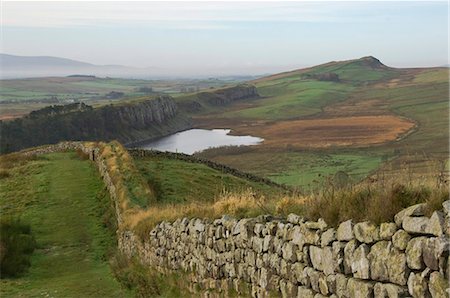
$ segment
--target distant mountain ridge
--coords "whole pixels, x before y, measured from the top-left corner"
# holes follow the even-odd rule
[[[1,78],[14,78],[43,77],[52,76],[67,76],[76,74],[85,75],[93,75],[103,77],[107,76],[118,77],[138,77],[151,76],[155,74],[155,70],[151,68],[140,68],[117,65],[96,65],[71,59],[49,56],[20,56],[0,53]]]
[[[5,54],[0,54],[1,63],[2,67],[19,67],[24,66],[22,67],[48,66],[52,66],[56,67],[57,66],[64,67],[68,66],[73,67],[83,67],[87,66],[91,67],[96,65],[90,63],[82,62],[70,59],[48,56],[20,56]]]

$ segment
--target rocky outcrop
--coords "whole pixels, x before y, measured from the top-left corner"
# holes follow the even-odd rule
[[[109,105],[94,109],[85,105],[77,105],[73,108],[69,108],[60,106],[47,108],[36,112],[32,112],[29,116],[6,122],[0,122],[1,139],[0,144],[0,152],[5,153],[44,144],[50,144],[68,140],[79,141],[103,141],[118,140],[125,144],[164,136],[190,127],[190,121],[179,112],[176,104],[170,96],[160,96],[156,98],[139,102],[115,105]]]
[[[206,98],[208,103],[212,105],[223,105],[231,103],[231,102],[245,99],[258,98],[259,95],[255,86],[248,84],[242,84],[237,86],[228,88],[221,89],[211,93],[201,93],[198,95],[200,99]]]
[[[238,101],[249,99],[256,99],[260,97],[255,86],[250,84],[240,84],[240,85],[225,88],[209,92],[200,92],[186,99],[178,101],[178,103],[181,109],[189,113],[197,113],[202,111],[207,106],[224,106],[232,103]]]

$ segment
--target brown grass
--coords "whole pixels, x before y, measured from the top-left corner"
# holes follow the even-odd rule
[[[137,234],[144,238],[157,224],[163,221],[172,222],[180,218],[193,218],[214,219],[219,218],[226,214],[238,218],[247,218],[265,214],[284,217],[291,213],[295,213],[304,217],[308,220],[316,220],[321,217],[331,226],[336,226],[345,220],[352,219],[356,222],[368,220],[378,224],[384,222],[393,221],[394,215],[403,209],[414,204],[427,203],[429,217],[433,211],[442,209],[442,203],[449,198],[449,191],[447,187],[433,187],[422,185],[407,186],[393,183],[389,185],[371,185],[370,183],[351,188],[337,189],[330,186],[321,192],[307,195],[294,195],[269,199],[262,197],[257,197],[251,189],[241,193],[224,193],[216,199],[215,203],[207,205],[194,202],[186,204],[179,204],[159,206],[154,206],[136,213],[130,220]]]
[[[0,168],[3,169],[9,169],[17,166],[26,164],[28,162],[36,159],[36,157],[31,155],[25,155],[19,152],[15,153],[12,153],[0,156]]]
[[[257,125],[249,127],[244,127],[237,129],[237,133],[249,134],[259,136],[265,139],[264,144],[270,146],[278,146],[282,144],[288,144],[300,148],[325,148],[333,146],[365,146],[384,143],[395,140],[400,136],[414,127],[414,122],[391,115],[385,115],[381,116],[360,116],[299,120],[274,122],[273,124]]]
[[[265,214],[270,214],[280,216],[286,216],[290,213],[301,213],[306,198],[298,196],[285,197],[270,199],[258,195],[250,189],[244,191],[237,193],[224,193],[219,196],[213,204],[202,204],[197,202],[193,202],[184,204],[176,204],[160,206],[154,206],[135,214],[132,220],[131,226],[135,228],[138,234],[142,237],[146,236],[159,222],[166,221],[172,222],[180,218],[194,218],[215,219],[227,215],[237,218],[247,218],[254,217]]]
[[[105,159],[109,175],[116,189],[118,200],[123,212],[133,214],[139,206],[142,207],[155,200],[155,195],[137,169],[133,160],[126,149],[119,142],[112,142],[102,145],[100,155]]]

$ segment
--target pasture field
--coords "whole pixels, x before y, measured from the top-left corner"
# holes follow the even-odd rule
[[[19,159],[12,163],[2,157],[3,177],[0,181],[1,192],[0,197],[1,217],[20,218],[23,222],[28,223],[37,242],[37,248],[31,258],[31,265],[23,277],[1,280],[0,293],[1,297],[132,297],[131,292],[123,289],[113,277],[108,261],[115,246],[115,230],[113,226],[114,220],[109,213],[110,199],[104,189],[103,183],[92,163],[86,160],[81,160],[75,152],[44,155],[35,159]]]
[[[260,176],[269,178],[275,182],[301,188],[303,190],[308,191],[319,188],[329,181],[336,172],[343,171],[349,175],[349,182],[356,183],[362,180],[370,173],[374,172],[383,162],[388,157],[363,150],[359,152],[355,152],[352,150],[298,150],[287,147],[283,149],[265,148],[254,148],[248,149],[241,153],[236,148],[235,152],[231,153],[225,148],[210,149],[198,154],[201,157],[212,159],[220,163],[226,164]],[[242,160],[246,161],[244,164]]]
[[[135,162],[141,173],[148,182],[156,194],[158,203],[163,204],[173,204],[180,203],[201,202],[210,203],[225,193],[239,193],[252,189],[256,192],[267,197],[275,196],[279,195],[282,191],[267,185],[243,179],[211,168],[206,165],[199,163],[195,163],[155,156],[155,157],[136,158]]]

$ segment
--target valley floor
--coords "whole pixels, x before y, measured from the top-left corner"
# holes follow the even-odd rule
[[[21,278],[1,280],[0,297],[128,297],[131,293],[123,290],[113,276],[107,260],[115,241],[114,233],[106,225],[107,219],[104,215],[108,212],[109,197],[105,191],[103,184],[93,164],[81,159],[74,152],[43,155],[37,159],[16,165],[9,169],[9,176],[0,180],[1,196],[1,216],[20,217],[22,221],[29,223],[39,246],[33,254],[29,271]]]

